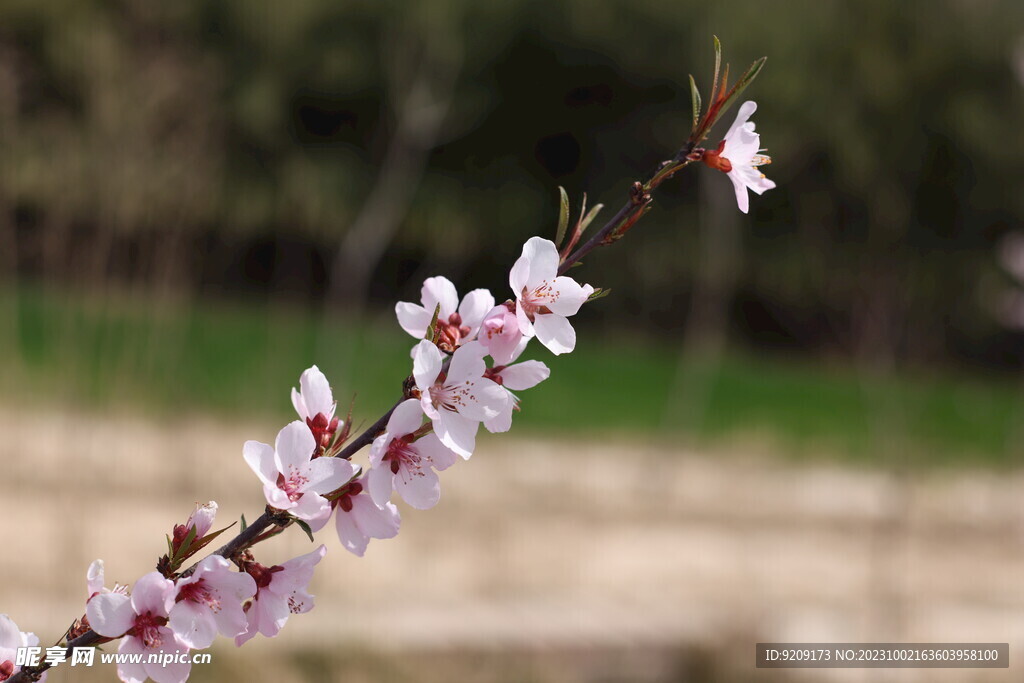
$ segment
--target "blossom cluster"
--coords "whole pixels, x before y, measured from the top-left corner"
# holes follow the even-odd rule
[[[261,483],[268,508],[281,519],[300,524],[313,535],[332,521],[341,546],[359,557],[365,553],[370,540],[396,537],[402,520],[393,493],[414,509],[429,509],[440,501],[440,472],[473,454],[480,425],[491,432],[507,432],[521,400],[516,394],[549,378],[549,368],[539,360],[519,360],[533,337],[554,354],[570,353],[576,346],[575,332],[568,320],[594,292],[594,288],[558,274],[561,259],[553,242],[535,236],[526,242],[508,277],[513,295],[499,305],[488,290],[477,289],[459,299],[455,286],[443,276],[425,280],[419,304],[402,302],[396,305],[397,322],[418,341],[411,349],[412,371],[405,395],[371,443],[365,467],[342,456],[349,426],[336,415],[337,406],[329,381],[315,365],[303,372],[290,398],[299,418],[280,430],[273,446],[253,440],[244,443],[242,456]],[[190,674],[189,658],[177,657],[167,665],[159,655],[209,648],[219,633],[241,645],[258,635],[275,637],[291,616],[312,610],[315,598],[307,592],[315,567],[327,551],[326,545],[275,566],[259,563],[250,549],[231,558],[212,553],[187,570],[178,571],[183,561],[203,548],[224,530],[213,531],[218,504],[212,502],[197,506],[186,522],[175,526],[168,540],[168,552],[155,570],[139,578],[129,590],[124,586],[104,587],[104,564],[98,559],[88,569],[86,610],[68,635],[74,637],[90,629],[104,639],[120,639],[118,653],[142,656],[118,664],[118,677],[127,683],[183,683]],[[21,633],[6,616],[0,616],[0,681],[14,672],[13,658],[6,660],[7,650],[39,642],[32,634]]]
[[[210,647],[219,633],[240,646],[258,635],[274,638],[293,614],[305,613],[315,606],[307,588],[327,546],[271,566],[258,562],[251,547],[293,523],[313,537],[332,521],[342,547],[361,557],[372,539],[390,539],[399,533],[401,518],[393,493],[413,509],[429,509],[440,501],[440,472],[473,455],[480,426],[493,433],[508,431],[521,401],[516,393],[532,388],[549,377],[550,369],[540,360],[520,360],[532,338],[556,355],[574,351],[577,334],[568,319],[600,291],[558,273],[593,246],[566,257],[586,227],[582,219],[561,255],[554,242],[536,236],[527,241],[508,275],[511,296],[499,304],[488,290],[477,288],[460,299],[454,285],[444,277],[429,277],[423,284],[419,303],[401,302],[394,308],[400,327],[417,340],[410,353],[412,365],[402,400],[353,447],[346,447],[351,420],[341,420],[329,381],[316,365],[303,372],[290,398],[299,418],[280,430],[273,445],[251,440],[243,444],[242,457],[261,483],[267,504],[266,525],[242,532],[233,542],[184,570],[181,566],[227,529],[213,530],[217,509],[215,501],[197,506],[184,524],[176,525],[167,540],[168,552],[153,571],[139,578],[132,586],[105,587],[103,562],[97,559],[88,569],[85,614],[68,629],[67,642],[91,632],[102,642],[119,640],[118,653],[140,657],[122,659],[117,676],[127,683],[182,683],[190,676],[190,658],[178,656]],[[756,169],[770,160],[759,154],[760,139],[749,119],[757,106],[747,101],[717,150],[700,150],[687,157],[729,174],[741,211],[748,211],[748,188],[759,194],[775,186]],[[0,682],[20,673],[15,651],[39,644],[35,634],[20,631],[7,615],[0,615]],[[637,194],[621,224],[610,223],[596,238],[614,241],[642,214],[650,195]],[[371,446],[365,466],[351,462],[351,457],[364,445]]]

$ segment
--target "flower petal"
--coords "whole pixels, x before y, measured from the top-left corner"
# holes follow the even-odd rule
[[[432,467],[437,470],[441,471],[446,469],[452,465],[458,460],[458,456],[450,449],[445,446],[434,433],[430,433],[416,441],[414,445],[417,451],[423,458],[427,459]]]
[[[423,338],[431,322],[433,310],[429,312],[423,307],[409,302],[400,302],[396,304],[395,310],[398,321],[403,330],[414,337],[421,339]]]
[[[529,275],[525,286],[530,288],[539,284],[543,281],[552,281],[556,278],[559,262],[559,257],[557,249],[553,242],[535,235],[527,241],[523,248],[523,254],[529,261]],[[517,297],[520,292],[516,291]]]
[[[359,495],[351,497],[352,509],[350,515],[361,532],[372,538],[383,539],[392,538],[398,534],[400,523],[400,516],[396,507],[392,503],[388,503],[382,508],[378,508],[368,495]]]
[[[753,101],[746,101],[740,106],[735,120],[728,130],[723,139],[727,140],[733,137],[736,133],[749,119],[757,109],[757,104]]]
[[[469,460],[475,448],[475,437],[479,427],[480,421],[470,419],[444,410],[433,423],[435,432],[442,443],[463,458]]]
[[[91,628],[99,635],[110,638],[116,638],[121,636],[133,626],[135,614],[131,604],[131,598],[127,595],[120,593],[106,593],[97,595],[88,602],[86,612]]]
[[[429,467],[425,467],[415,472],[403,467],[394,478],[395,488],[405,502],[416,509],[425,510],[435,506],[440,497],[440,481],[434,470]]]
[[[576,334],[571,325],[565,317],[554,314],[535,314],[534,319],[534,326],[538,340],[554,354],[558,355],[573,351],[576,343]]]
[[[425,391],[434,384],[442,368],[442,355],[439,349],[429,340],[421,340],[414,349],[413,363],[413,374],[419,389]]]
[[[315,364],[314,365],[302,373],[300,377],[300,384],[303,400],[307,409],[307,417],[315,417],[318,413],[322,413],[329,419],[334,416],[335,404],[330,386],[327,379]]]
[[[397,406],[388,421],[386,431],[393,438],[400,438],[417,430],[423,423],[423,412],[420,403],[417,399],[408,399]]]
[[[500,372],[503,384],[507,389],[518,391],[529,389],[550,377],[550,370],[542,361],[530,360],[506,367]]]
[[[176,593],[174,583],[156,571],[152,571],[139,578],[134,585],[131,595],[131,604],[136,614],[143,614],[150,611],[156,616],[166,617],[171,606],[173,606]]]
[[[486,289],[477,289],[468,293],[463,299],[459,307],[458,311],[462,319],[462,325],[469,327],[470,331],[467,340],[475,337],[485,316],[495,305],[494,296]]]
[[[393,488],[393,480],[394,476],[390,468],[390,463],[381,463],[380,465],[373,468],[366,474],[366,482],[369,494],[374,503],[379,507],[383,507],[389,502]]]
[[[456,312],[459,304],[457,291],[453,283],[442,275],[426,279],[421,290],[421,298],[423,306],[429,316],[428,325],[438,304],[440,304],[439,318],[447,320],[451,314]],[[425,325],[424,334],[426,329]]]
[[[170,611],[168,626],[188,647],[195,649],[204,649],[211,646],[217,634],[216,622],[210,607],[187,600],[182,600],[174,605]]]
[[[309,464],[316,446],[316,442],[308,426],[299,421],[293,421],[280,430],[275,442],[275,460],[278,471],[288,477],[293,471],[305,471]],[[274,482],[276,486],[276,476]]]
[[[547,304],[547,308],[553,313],[566,317],[574,315],[593,292],[593,288],[589,285],[581,285],[571,278],[564,276],[560,276],[555,279],[552,285],[553,298]]]
[[[243,456],[246,462],[264,485],[276,487],[277,476],[279,473],[276,465],[273,448],[260,442],[251,440],[244,443],[243,450]]]

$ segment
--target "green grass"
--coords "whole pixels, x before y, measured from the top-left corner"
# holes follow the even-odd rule
[[[732,354],[717,359],[684,357],[677,346],[609,339],[583,332],[576,353],[555,358],[535,344],[531,354],[551,365],[553,378],[527,393],[515,431],[600,438],[623,433],[659,440],[710,442],[756,436],[795,456],[828,452],[866,460],[891,459],[937,462],[972,462],[1011,465],[1018,461],[1024,401],[1015,382],[948,374],[871,377],[850,369]],[[315,362],[329,376],[342,408],[356,394],[355,422],[371,422],[399,395],[401,380],[410,372],[409,350],[413,343],[389,317],[375,322],[321,321],[307,311],[278,307],[212,303],[156,306],[148,300],[104,299],[24,288],[0,294],[0,312],[9,323],[0,334],[0,401],[46,405],[57,401],[99,410],[126,408],[156,412],[211,412],[224,415],[257,414],[286,419],[291,411],[288,394],[302,370]]]

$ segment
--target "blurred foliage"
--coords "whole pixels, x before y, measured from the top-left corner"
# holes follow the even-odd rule
[[[1024,164],[1024,138],[1015,132],[1024,110],[1021,86],[1024,5],[1016,0],[798,3],[658,1],[434,0],[428,3],[231,0],[163,3],[152,0],[6,0],[0,4],[0,228],[6,252],[0,266],[46,282],[164,284],[204,295],[228,290],[317,299],[325,296],[335,251],[375,184],[397,129],[404,95],[422,86],[449,105],[411,203],[374,272],[371,294],[387,301],[411,295],[422,276],[444,271],[468,287],[501,285],[493,267],[506,267],[525,236],[554,232],[558,183],[615,208],[631,180],[645,175],[684,141],[689,123],[688,73],[706,90],[711,77],[711,33],[720,35],[735,72],[766,53],[769,65],[748,94],[761,102],[756,121],[775,163],[767,171],[780,188],[753,202],[754,219],[743,225],[734,291],[727,294],[732,336],[753,343],[846,356],[1019,363],[1020,338],[1000,331],[987,311],[994,240],[1024,216],[1019,184]],[[656,198],[660,206],[626,242],[629,254],[594,256],[585,278],[618,293],[603,304],[617,327],[678,332],[688,317],[701,255],[697,225],[710,214],[695,189],[701,183],[729,185],[705,169],[691,169]]]

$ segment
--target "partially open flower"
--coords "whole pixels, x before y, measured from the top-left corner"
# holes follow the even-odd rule
[[[744,214],[749,212],[748,188],[759,195],[776,187],[775,183],[765,177],[758,167],[771,163],[770,157],[761,154],[759,134],[755,133],[755,124],[748,120],[756,110],[757,104],[751,100],[742,104],[735,120],[717,149],[705,152],[702,159],[707,166],[726,172],[734,187],[739,208]]]

